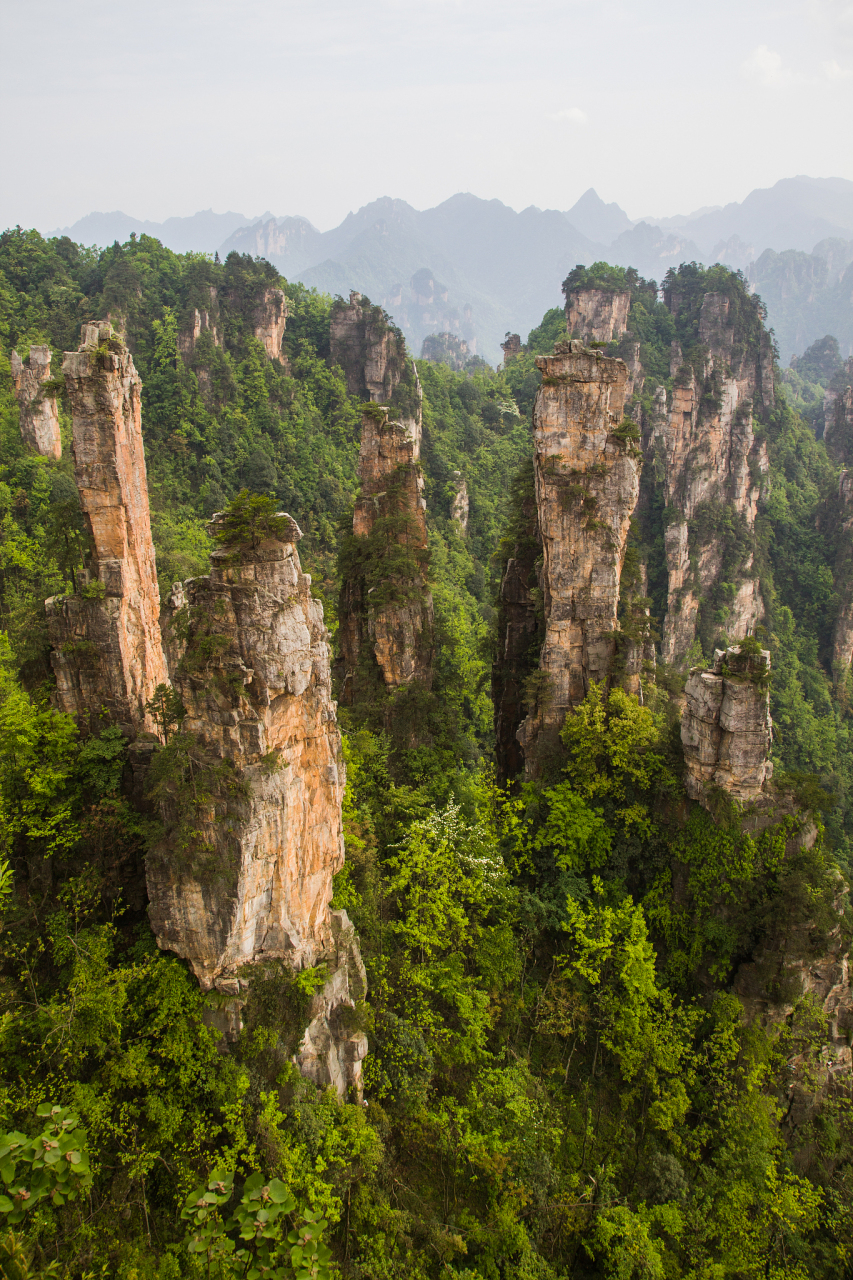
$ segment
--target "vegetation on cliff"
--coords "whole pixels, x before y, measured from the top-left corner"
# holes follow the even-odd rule
[[[124,328],[140,374],[160,590],[207,569],[207,517],[226,506],[234,529],[263,532],[284,507],[306,533],[299,550],[334,631],[341,574],[359,553],[359,574],[374,586],[388,577],[381,537],[354,551],[350,537],[362,405],[329,355],[332,300],[284,281],[263,261],[174,255],[147,236],[97,253],[18,230],[0,236],[0,622],[0,850],[12,873],[0,879],[0,1129],[34,1138],[50,1102],[77,1115],[92,1181],[76,1199],[39,1198],[4,1244],[20,1274],[160,1280],[197,1275],[338,1274],[351,1280],[566,1280],[570,1277],[843,1277],[853,1257],[851,1075],[829,1059],[839,1038],[817,997],[797,998],[798,974],[848,949],[845,882],[853,825],[850,690],[833,684],[828,658],[837,607],[831,510],[838,468],[784,395],[757,423],[770,457],[769,482],[750,541],[765,603],[777,764],[794,783],[762,826],[723,806],[715,818],[686,799],[674,703],[680,676],[664,670],[644,700],[597,684],[564,723],[558,772],[540,784],[496,785],[490,675],[508,612],[497,586],[510,559],[519,563],[530,624],[513,655],[512,680],[534,698],[541,627],[529,417],[540,378],[534,359],[566,336],[564,312],[553,309],[502,373],[420,361],[428,563],[437,630],[432,690],[408,709],[415,735],[377,715],[342,712],[348,780],[344,804],[347,856],[333,899],[357,924],[370,991],[351,1017],[370,1035],[364,1106],[316,1091],[290,1061],[321,974],[272,967],[253,987],[242,1034],[226,1054],[214,1029],[224,998],[202,993],[183,962],[157,950],[147,921],[143,857],[156,833],[118,730],[87,738],[52,707],[43,599],[85,589],[86,540],[68,461],[35,456],[23,448],[9,376],[9,351],[33,341],[75,348],[80,322],[109,313]],[[617,276],[633,297],[628,324],[647,375],[634,407],[652,413],[657,387],[672,393],[671,344],[699,371],[698,307],[705,291],[725,293],[738,315],[736,342],[749,345],[762,330],[761,310],[735,274],[689,267],[666,279],[682,300],[675,315],[631,272]],[[647,563],[649,630],[660,631],[666,602],[660,571],[668,514],[647,452],[643,502],[630,545],[632,593]],[[699,513],[694,535],[720,545],[729,585],[744,557],[743,530],[725,505]],[[287,290],[286,364],[268,356],[253,329],[260,298],[271,287]],[[698,659],[726,640],[727,592],[705,603]],[[460,475],[471,497],[467,533],[451,515]],[[190,343],[196,310],[211,321]]]

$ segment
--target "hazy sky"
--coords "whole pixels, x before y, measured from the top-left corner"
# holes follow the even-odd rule
[[[568,209],[590,185],[635,216],[673,214],[742,198],[753,188],[796,174],[853,178],[853,0],[399,0],[2,0],[0,71],[5,160],[0,191],[0,225],[35,225],[47,231],[97,209],[157,220],[202,209],[303,214],[324,230],[375,197],[392,194],[424,209],[461,190],[510,204]]]

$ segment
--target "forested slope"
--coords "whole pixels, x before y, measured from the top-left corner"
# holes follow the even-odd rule
[[[0,671],[0,807],[7,874],[2,929],[2,1128],[35,1136],[41,1103],[69,1107],[80,1119],[92,1178],[80,1196],[22,1207],[13,1163],[0,1206],[16,1233],[20,1273],[149,1277],[337,1273],[360,1280],[683,1276],[688,1277],[845,1276],[853,1249],[849,1025],[833,1014],[817,979],[803,997],[803,974],[831,975],[847,1006],[847,872],[853,824],[848,675],[832,671],[832,636],[844,599],[837,464],[781,394],[757,425],[770,463],[750,541],[726,504],[707,512],[700,533],[726,549],[713,598],[702,598],[697,663],[724,640],[747,550],[760,578],[780,786],[761,824],[722,804],[714,815],[686,799],[678,721],[684,666],[658,667],[641,700],[612,678],[566,716],[555,772],[532,783],[504,764],[508,786],[497,786],[491,683],[493,659],[501,657],[507,608],[499,589],[509,559],[527,563],[531,628],[518,656],[519,704],[536,698],[542,605],[531,481],[531,415],[541,376],[534,360],[567,335],[563,310],[551,310],[502,372],[418,362],[435,647],[429,706],[413,737],[356,707],[339,710],[348,772],[344,809],[347,854],[333,904],[348,911],[360,935],[370,990],[352,1018],[369,1036],[364,1105],[318,1092],[291,1062],[319,976],[313,969],[253,983],[240,1036],[223,1054],[213,1024],[217,994],[204,995],[182,961],[157,949],[147,922],[143,857],[159,833],[159,806],[135,792],[124,739],[114,728],[88,738],[50,705],[51,675],[43,599],[85,590],[86,537],[72,476],[57,355],[76,348],[82,321],[108,316],[125,334],[143,383],[143,424],[160,589],[207,571],[206,518],[246,489],[275,497],[305,533],[299,550],[334,636],[355,500],[362,407],[330,353],[334,301],[283,280],[262,260],[174,255],[147,236],[98,254],[16,230],[0,236],[0,605],[6,634]],[[688,267],[667,281],[683,300],[675,315],[637,275],[601,268],[586,282],[627,289],[645,380],[631,408],[639,425],[675,387],[671,345],[700,370],[699,298],[724,292],[750,332],[763,333],[762,315],[736,275]],[[181,1206],[216,1171],[233,1174],[238,1196],[274,1186],[270,1249],[321,1214],[332,1261],[298,1264],[283,1247],[269,1269],[250,1225],[250,1263],[206,1234],[231,1183],[210,1190],[211,1219],[180,1217]],[[669,523],[653,450],[643,459],[641,502],[628,548],[620,622],[662,632],[666,602],[663,544]],[[50,345],[66,445],[59,462],[28,453],[21,441],[8,359],[36,342]],[[257,330],[264,296],[283,288],[289,311],[281,354],[271,356]],[[471,505],[466,531],[452,511],[464,477]],[[639,593],[639,564],[647,565],[648,595]]]

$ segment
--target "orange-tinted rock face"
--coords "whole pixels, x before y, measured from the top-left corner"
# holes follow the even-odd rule
[[[267,540],[255,550],[242,546],[213,552],[211,574],[185,584],[185,598],[172,596],[170,623],[184,636],[183,653],[172,676],[188,713],[183,729],[195,737],[200,755],[214,768],[224,761],[244,789],[229,796],[226,789],[197,819],[201,843],[212,851],[209,861],[219,869],[209,884],[203,871],[184,864],[168,843],[150,859],[148,874],[152,924],[160,944],[187,958],[204,986],[233,977],[240,966],[262,958],[284,958],[297,967],[313,964],[330,943],[328,908],[334,874],[343,863],[341,801],[344,778],[334,704],[331,699],[328,646],[321,605],[310,597],[310,578],[301,571],[296,545],[299,531],[291,521],[291,541]]]
[[[604,357],[576,340],[558,345],[553,355],[536,359],[544,378],[534,406],[534,465],[539,528],[544,554],[545,639],[540,662],[542,685],[536,704],[519,731],[528,773],[537,772],[545,755],[553,749],[567,711],[583,700],[591,682],[608,678],[614,654],[621,574],[630,522],[639,494],[639,451],[622,425],[628,370],[622,360]]]
[[[89,575],[91,597],[57,597],[45,603],[59,708],[95,723],[104,716],[135,731],[152,727],[144,709],[157,684],[167,679],[159,627],[159,596],[149,514],[146,472],[140,420],[141,384],[128,349],[106,321],[83,325],[81,348],[75,353],[66,353],[63,370],[72,411],[75,478],[94,549]]]
[[[279,960],[298,970],[325,961],[334,971],[312,1004],[312,1019],[296,1057],[302,1071],[322,1086],[333,1084],[342,1097],[349,1085],[359,1089],[366,1037],[340,1030],[334,1011],[364,996],[365,981],[356,938],[344,912],[331,912],[332,878],[343,864],[342,801],[345,773],[330,681],[328,639],[321,605],[310,597],[310,577],[302,573],[296,543],[301,533],[288,517],[288,531],[257,546],[230,546],[213,552],[211,573],[173,590],[163,625],[176,639],[170,646],[174,682],[188,713],[182,729],[190,736],[206,798],[192,815],[193,841],[189,852],[182,849],[180,820],[190,800],[180,795],[161,800],[167,836],[147,857],[149,916],[159,945],[187,959],[204,989],[214,986],[233,1000],[226,1032],[240,1029],[241,990],[252,984],[252,967]]]
[[[626,331],[631,298],[628,292],[620,293],[597,289],[578,289],[568,295],[566,307],[567,328],[570,335],[575,335],[585,342],[608,342],[620,338]]]
[[[345,673],[342,699],[349,703],[358,700],[366,649],[372,651],[386,689],[393,690],[416,681],[428,687],[432,677],[433,605],[423,566],[428,541],[423,477],[419,465],[421,434],[420,410],[414,417],[393,421],[387,409],[364,412],[359,460],[360,495],[354,510],[353,537],[364,542],[366,555],[379,560],[365,573],[358,572],[344,584],[341,613],[341,631]],[[388,566],[387,576],[382,573],[383,564]]]
[[[772,352],[766,332],[757,342],[737,347],[734,323],[729,318],[729,299],[721,294],[706,294],[702,307],[699,338],[707,353],[701,378],[691,366],[679,364],[669,410],[655,416],[652,443],[664,467],[664,496],[667,507],[679,516],[666,529],[665,540],[668,574],[668,602],[661,653],[666,662],[683,663],[697,635],[701,600],[709,596],[722,574],[737,587],[734,597],[727,601],[726,634],[735,641],[751,633],[763,615],[763,603],[750,554],[736,564],[723,562],[721,544],[713,529],[713,508],[729,505],[749,537],[754,525],[763,479],[769,468],[765,442],[756,440],[753,413],[758,406],[773,407]],[[681,361],[681,352],[674,343],[673,364]]]
[[[11,352],[10,361],[14,393],[19,406],[21,435],[24,442],[43,456],[61,458],[61,441],[56,397],[43,395],[43,385],[50,377],[50,349],[45,346],[31,346],[28,358],[23,362],[16,351]]]
[[[332,361],[344,370],[349,394],[377,403],[388,403],[401,379],[407,359],[404,341],[399,331],[389,325],[380,308],[372,305],[357,292],[351,292],[349,303],[338,302],[332,312],[330,336]]]

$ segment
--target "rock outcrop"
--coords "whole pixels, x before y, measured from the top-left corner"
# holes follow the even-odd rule
[[[386,403],[390,401],[409,364],[402,334],[390,323],[381,308],[372,304],[359,293],[352,291],[348,303],[338,302],[332,311],[330,337],[332,362],[344,370],[349,394],[374,403]]]
[[[628,375],[626,364],[574,340],[558,344],[552,356],[536,358],[543,377],[533,412],[535,488],[539,530],[544,556],[543,574],[545,639],[541,654],[537,703],[519,730],[528,775],[539,773],[546,757],[556,748],[558,735],[567,711],[583,700],[591,682],[608,679],[613,661],[621,576],[631,518],[639,495],[640,452],[636,445],[639,434],[633,423],[624,421],[625,392]]]
[[[450,518],[457,522],[463,535],[467,532],[470,504],[467,481],[456,472],[454,476],[456,487],[456,492],[451,503]]]
[[[273,288],[264,290],[255,307],[252,316],[254,335],[262,344],[269,358],[277,360],[282,363],[286,363],[286,358],[282,350],[288,312],[286,295],[282,289]]]
[[[724,631],[731,641],[749,635],[763,616],[763,602],[751,552],[741,550],[751,540],[763,479],[769,468],[765,440],[756,438],[754,412],[774,407],[772,348],[765,330],[756,340],[742,341],[729,314],[730,301],[724,294],[706,293],[701,310],[699,337],[704,352],[702,368],[681,362],[667,413],[656,416],[651,444],[663,470],[663,497],[667,508],[677,516],[664,532],[668,575],[668,599],[661,653],[666,662],[683,664],[698,634],[702,601],[710,602],[720,581],[735,584],[735,594],[714,602],[715,609],[727,611]],[[715,515],[725,503],[744,532],[736,556],[717,535]],[[680,347],[673,352],[673,365],[681,359]]]
[[[505,342],[500,344],[504,357],[504,365],[508,364],[510,360],[516,357],[521,353],[522,345],[520,335],[507,333]]]
[[[584,342],[598,342],[607,343],[620,338],[626,332],[631,300],[631,293],[584,288],[573,290],[567,295],[566,306],[567,329],[570,335]]]
[[[298,968],[313,965],[330,940],[328,914],[332,877],[343,863],[341,800],[344,777],[330,680],[328,646],[321,605],[311,598],[309,576],[302,573],[296,545],[301,534],[294,521],[282,516],[280,534],[253,546],[225,546],[212,553],[211,575],[190,581],[172,594],[165,623],[178,638],[172,679],[186,709],[185,732],[193,736],[204,768],[241,781],[242,791],[220,790],[193,820],[207,864],[216,869],[210,884],[192,859],[185,866],[168,841],[149,865],[151,920],[159,943],[188,959],[204,988],[235,977],[240,966],[261,958],[286,958]]]
[[[44,385],[50,378],[51,353],[47,346],[31,346],[26,360],[22,361],[17,352],[13,350],[10,360],[13,389],[19,407],[21,436],[25,443],[43,456],[59,459],[62,451],[57,402],[55,396],[44,395]]]
[[[203,309],[193,308],[189,323],[182,328],[177,337],[178,350],[185,362],[190,359],[202,334],[210,333],[213,345],[217,347],[222,346],[218,301],[215,287],[211,286],[209,290],[210,296],[209,306]]]
[[[144,707],[158,685],[168,679],[159,628],[159,595],[150,522],[141,422],[141,384],[129,351],[107,321],[83,325],[80,351],[66,354],[62,370],[72,411],[74,470],[82,508],[94,548],[81,594],[48,599],[46,608],[58,707],[93,726],[105,720],[122,725],[130,734],[153,727]]]
[[[686,684],[681,733],[685,763],[685,786],[689,795],[707,808],[712,807],[715,791],[723,791],[742,806],[753,804],[760,799],[772,774],[772,765],[769,759],[772,724],[769,708],[770,651],[737,646],[715,652],[713,668],[693,671]]]
[[[328,638],[321,605],[311,598],[310,577],[302,572],[296,545],[301,535],[296,523],[281,512],[275,534],[257,543],[222,546],[212,554],[210,575],[175,587],[165,613],[173,680],[187,713],[174,775],[157,786],[166,835],[146,861],[151,921],[159,946],[187,958],[204,990],[214,987],[230,1002],[224,1031],[235,1034],[253,969],[278,960],[297,970],[326,962],[332,975],[316,997],[297,1062],[318,1084],[360,1088],[361,1061],[367,1049],[364,1033],[350,1031],[342,1012],[364,997],[365,981],[356,941],[344,912],[331,912],[332,877],[343,866],[342,801],[345,773],[330,681]]]
[[[416,682],[428,688],[432,680],[433,602],[427,584],[427,535],[423,477],[420,468],[421,414],[395,420],[387,407],[367,408],[363,414],[359,468],[360,492],[353,517],[353,552],[342,590],[340,627],[345,674],[340,698],[348,705],[359,701],[362,692],[373,688],[371,665],[377,664],[385,690],[392,691]]]

